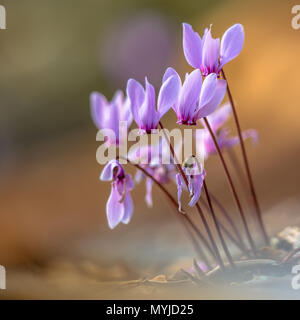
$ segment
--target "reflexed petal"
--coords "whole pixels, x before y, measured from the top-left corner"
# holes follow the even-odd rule
[[[158,108],[159,116],[161,117],[172,107],[174,106],[177,101],[181,85],[181,81],[178,75],[175,75],[170,77],[162,84],[158,97],[157,110]]]
[[[133,79],[129,79],[127,83],[127,90],[126,90],[128,98],[130,99],[130,105],[133,117],[139,127],[140,120],[139,122],[139,120],[138,113],[140,108],[143,103],[145,97],[145,93],[144,89],[140,83]]]
[[[127,174],[125,175],[126,179],[126,189],[129,190],[133,190],[134,186],[134,183],[130,174]]]
[[[232,113],[232,109],[230,103],[227,103],[223,105],[218,109],[207,117],[208,120],[211,126],[214,131],[218,130],[224,123],[228,120]]]
[[[202,42],[201,38],[198,33],[193,30],[192,26],[186,23],[183,23],[183,48],[185,57],[188,63],[194,68],[200,68],[202,60]]]
[[[152,195],[152,191],[153,181],[149,178],[147,178],[146,181],[146,195],[145,199],[147,204],[149,207],[153,207]]]
[[[179,104],[178,110],[181,116],[187,120],[191,118],[194,113],[196,105],[196,101],[197,102],[199,97],[199,93],[201,89],[202,83],[202,76],[200,70],[197,69],[188,75],[180,91],[179,100],[178,104]]]
[[[102,94],[97,92],[93,92],[90,96],[90,106],[92,118],[95,124],[98,129],[104,128],[105,118],[107,113],[106,110],[107,106],[108,108],[108,103],[106,99]]]
[[[258,142],[258,132],[256,130],[252,129],[249,129],[242,132],[242,136],[244,140],[248,138],[251,138],[253,144],[257,144]]]
[[[134,178],[137,183],[140,183],[143,177],[144,177],[144,173],[142,171],[138,170],[137,170]]]
[[[203,184],[203,182],[205,175],[205,171],[202,172],[204,173],[197,175],[196,174],[193,178],[191,184],[192,182],[193,195],[189,203],[189,206],[194,206],[198,201],[200,197]]]
[[[122,223],[127,224],[130,222],[133,212],[133,203],[132,198],[130,194],[130,192],[127,192],[125,197],[124,200],[123,204],[124,208],[124,214],[122,219]]]
[[[202,88],[201,90],[199,103],[201,107],[207,104],[213,97],[215,93],[218,81],[217,80],[217,75],[213,73],[207,76],[203,82]]]
[[[121,91],[123,90],[117,90],[114,95],[112,99],[112,102],[115,102],[118,106],[119,104],[119,106],[123,104],[124,96],[123,92]]]
[[[113,172],[115,167],[120,167],[120,165],[118,161],[116,160],[112,160],[108,162],[103,169],[100,176],[100,180],[105,181],[112,181],[113,179]]]
[[[158,122],[158,115],[156,111],[155,102],[155,90],[152,84],[150,84],[146,77],[145,82],[146,84],[145,97],[144,101],[141,107],[138,112],[138,117],[140,121],[140,127],[148,132],[152,129],[156,129]]]
[[[181,175],[180,173],[177,173],[176,176],[177,191],[178,201],[179,211],[182,212],[181,203],[182,186]]]
[[[178,74],[174,68],[170,67],[168,67],[165,72],[163,76],[162,83],[164,83],[168,78],[172,76],[176,76],[180,79],[180,76]],[[181,84],[181,80],[180,80],[180,84]]]
[[[123,121],[127,121],[127,124],[128,128],[129,128],[133,120],[133,117],[131,109],[130,99],[127,96],[125,100],[125,101],[121,110],[120,111],[120,120]]]
[[[244,29],[242,25],[240,24],[235,24],[227,30],[226,31],[223,36],[221,42],[220,62],[221,64],[220,68],[221,68],[228,62],[238,56],[241,51],[243,47],[244,39]]]
[[[225,95],[226,91],[227,84],[225,80],[218,80],[218,82],[216,90],[214,95],[210,102],[202,107],[198,110],[195,116],[195,120],[208,116],[210,114],[215,111],[222,101]]]
[[[206,34],[204,43],[203,44],[203,48],[202,65],[206,73],[216,72],[219,64],[219,56],[220,44],[220,40],[219,38],[215,39],[214,40],[211,34],[211,30],[208,30],[207,34]]]
[[[108,224],[111,229],[113,229],[122,221],[124,214],[124,204],[119,202],[120,198],[120,196],[116,189],[112,184],[112,186],[111,193],[109,197],[108,201],[106,205],[106,212],[107,216]]]

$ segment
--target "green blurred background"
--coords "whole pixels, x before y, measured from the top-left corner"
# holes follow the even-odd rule
[[[296,1],[172,0],[106,0],[45,0],[9,1],[1,0],[7,11],[7,30],[0,30],[0,256],[0,265],[32,269],[32,265],[45,266],[58,257],[85,258],[104,268],[102,279],[116,279],[107,269],[126,264],[126,268],[115,271],[118,279],[139,277],[146,270],[150,273],[164,265],[168,265],[182,255],[188,257],[192,252],[183,234],[178,236],[177,225],[168,214],[168,207],[160,194],[154,191],[155,209],[147,209],[143,200],[145,186],[140,186],[134,191],[135,211],[131,225],[118,227],[114,232],[108,230],[105,215],[105,205],[110,186],[97,180],[101,170],[95,159],[97,144],[95,140],[96,131],[91,120],[89,110],[89,93],[97,89],[110,98],[116,89],[125,89],[127,79],[132,76],[140,80],[146,75],[157,85],[166,67],[173,66],[182,74],[191,70],[184,59],[181,43],[181,22],[189,22],[201,33],[206,26],[213,24],[213,35],[219,38],[230,25],[239,22],[244,25],[246,34],[245,46],[240,56],[228,65],[225,70],[238,107],[243,128],[256,128],[261,136],[259,146],[255,147],[247,143],[251,165],[263,210],[266,214],[269,232],[278,230],[298,215],[300,142],[299,137],[299,104],[300,98],[299,77],[300,32],[291,28],[291,9]],[[208,183],[229,208],[234,207],[218,159],[213,158],[207,162]],[[144,242],[149,243],[150,238],[155,262],[150,262]],[[174,117],[171,113],[165,120],[169,128],[175,127]],[[13,295],[20,289],[16,281],[12,279]]]

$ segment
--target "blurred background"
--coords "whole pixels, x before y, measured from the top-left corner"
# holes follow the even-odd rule
[[[154,276],[159,273],[169,274],[191,263],[193,252],[184,234],[172,216],[163,196],[154,189],[154,208],[149,210],[144,202],[145,187],[143,183],[134,190],[135,213],[129,226],[118,226],[113,232],[108,229],[105,213],[105,205],[111,186],[98,180],[102,168],[97,164],[95,156],[98,144],[95,138],[97,131],[90,118],[89,95],[94,90],[100,91],[110,99],[116,89],[125,89],[127,79],[131,77],[142,80],[146,74],[157,86],[166,67],[173,66],[182,74],[191,71],[183,56],[181,22],[188,22],[200,33],[212,23],[213,37],[220,37],[228,27],[238,22],[244,25],[246,36],[244,48],[240,56],[224,68],[238,108],[242,129],[255,128],[259,133],[259,146],[246,142],[255,183],[269,233],[275,233],[286,226],[299,223],[300,162],[299,79],[300,32],[291,28],[291,9],[296,1],[178,0],[87,0],[9,1],[1,0],[7,11],[7,30],[0,30],[0,262],[7,268],[7,290],[0,292],[0,297],[40,298],[66,297],[73,298],[100,298],[115,297],[115,292],[98,286],[100,281],[127,280]],[[210,188],[236,216],[235,209],[224,175],[217,158],[210,158],[206,165]],[[170,130],[175,124],[175,116],[170,112],[164,121]]]

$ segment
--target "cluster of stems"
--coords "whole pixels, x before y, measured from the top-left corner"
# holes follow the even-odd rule
[[[137,164],[133,164],[127,159],[130,164],[134,165],[137,169],[141,171],[156,184],[165,195],[173,207],[177,217],[182,224],[185,230],[187,235],[190,239],[199,258],[207,265],[208,269],[212,269],[212,262],[218,265],[222,271],[226,272],[228,266],[233,269],[237,267],[227,244],[228,240],[240,250],[242,256],[249,258],[257,257],[258,253],[257,248],[252,235],[236,188],[228,167],[218,143],[217,139],[213,131],[207,118],[204,118],[205,125],[213,141],[225,173],[231,191],[244,227],[244,233],[239,231],[235,221],[216,197],[208,189],[207,181],[204,180],[203,185],[206,201],[201,197],[195,206],[198,213],[207,236],[206,237],[192,219],[191,219],[184,208],[184,214],[178,211],[178,203],[175,199],[165,187],[142,167]],[[248,160],[240,126],[235,106],[229,86],[227,84],[227,92],[232,109],[238,134],[240,144],[249,188],[255,210],[256,216],[265,245],[269,245],[269,240],[263,222],[261,212],[251,174]],[[182,167],[179,163],[172,145],[162,123],[158,122],[161,128],[168,144],[177,169],[181,176],[186,187],[189,187],[187,177]],[[212,229],[202,208],[203,206],[211,218],[221,246],[225,255],[222,255],[215,238]],[[216,206],[229,225],[229,228],[221,222],[215,211]],[[236,166],[239,170],[240,179],[245,179],[243,169]],[[221,70],[223,78],[227,81],[224,70]],[[245,244],[243,234],[245,234],[248,245]],[[231,153],[231,160],[238,161]],[[224,259],[226,257],[228,264]]]

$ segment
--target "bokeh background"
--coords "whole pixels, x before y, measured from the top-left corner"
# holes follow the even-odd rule
[[[9,1],[1,0],[7,11],[7,30],[0,30],[0,262],[7,268],[8,290],[0,292],[1,297],[26,298],[102,298],[117,297],[119,293],[102,286],[104,281],[141,279],[161,273],[170,274],[192,262],[193,251],[177,223],[169,212],[169,208],[162,195],[154,189],[154,209],[147,208],[143,200],[145,189],[143,184],[134,190],[135,212],[131,223],[127,226],[122,225],[112,232],[108,228],[105,215],[105,205],[111,186],[98,180],[101,169],[95,158],[97,146],[96,129],[91,121],[89,109],[89,94],[96,89],[110,98],[116,89],[125,89],[127,79],[131,76],[141,81],[146,74],[157,86],[165,68],[172,65],[182,74],[191,70],[183,57],[181,22],[189,22],[200,32],[212,23],[214,36],[221,36],[228,27],[237,22],[244,24],[246,35],[245,45],[240,56],[226,66],[226,73],[239,111],[242,127],[258,129],[259,135],[259,146],[246,143],[257,190],[269,233],[275,233],[285,226],[299,223],[300,163],[299,78],[300,31],[291,28],[291,9],[296,1],[178,0],[87,0]],[[211,158],[206,164],[210,188],[219,196],[236,217],[235,210],[218,158]],[[175,126],[175,117],[169,113],[164,121],[170,129]]]

